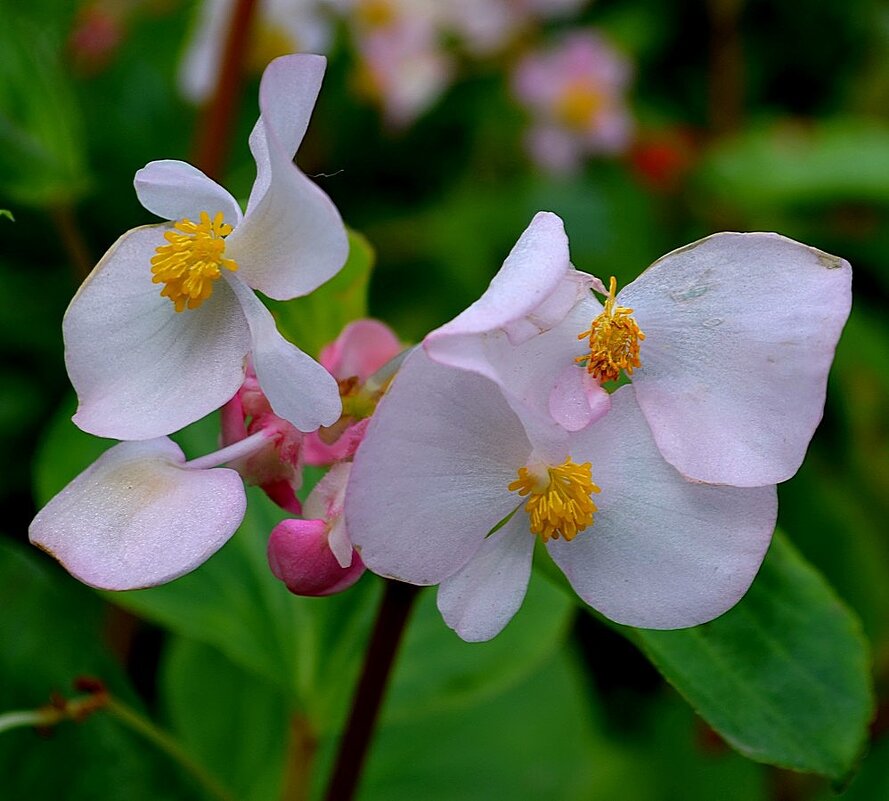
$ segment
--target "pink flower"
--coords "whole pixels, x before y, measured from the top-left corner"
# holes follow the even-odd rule
[[[765,486],[784,481],[796,472],[823,411],[827,378],[837,341],[851,307],[851,268],[845,260],[771,233],[718,233],[662,257],[620,292],[571,267],[563,224],[557,216],[543,212],[536,215],[484,295],[457,318],[428,335],[423,345],[431,357],[442,364],[479,373],[496,382],[513,408],[527,408],[573,432],[595,423],[612,398],[599,385],[625,375],[632,381],[637,402],[665,459],[690,480],[738,486]],[[585,287],[606,295],[604,307]]]
[[[353,585],[364,572],[365,568],[360,558],[353,550],[342,515],[344,497],[351,467],[349,463],[341,463],[334,466],[312,491],[305,505],[305,520],[285,520],[273,529],[268,545],[268,558],[270,569],[295,595],[322,596],[342,591]]]
[[[384,323],[368,319],[355,321],[347,325],[337,339],[320,352],[319,361],[337,380],[343,405],[343,416],[333,426],[306,435],[303,441],[303,458],[310,465],[328,465],[351,457],[359,445],[380,395],[386,386],[370,386],[367,381],[389,361],[397,356],[403,349],[396,335]]]
[[[624,98],[631,72],[628,62],[598,34],[589,31],[572,33],[549,51],[529,53],[518,65],[513,77],[513,88],[516,96],[530,111],[534,121],[528,136],[528,148],[535,161],[546,169],[558,172],[572,171],[585,156],[598,153],[611,154],[622,152],[629,146],[632,123]]]
[[[652,628],[677,628],[700,624],[726,611],[747,591],[771,539],[777,511],[775,487],[736,488],[688,482],[662,458],[630,386],[613,393],[611,412],[580,431],[569,433],[527,407],[510,405],[495,382],[473,372],[438,365],[419,349],[409,355],[378,408],[355,458],[345,503],[346,524],[363,561],[374,572],[414,584],[440,584],[437,602],[446,622],[466,641],[486,640],[496,635],[516,613],[526,592],[536,537],[540,538],[579,596],[611,619],[623,624]]]

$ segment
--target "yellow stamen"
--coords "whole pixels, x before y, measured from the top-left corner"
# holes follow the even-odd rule
[[[169,298],[174,304],[176,312],[197,308],[211,296],[214,282],[221,276],[221,267],[234,272],[239,268],[235,261],[224,257],[225,247],[224,238],[232,232],[232,226],[224,223],[224,214],[219,211],[211,221],[208,213],[201,211],[200,222],[196,223],[186,218],[175,223],[174,230],[166,232],[164,236],[168,244],[156,247],[156,254],[151,260],[154,283],[165,283],[161,296]]]
[[[578,340],[589,339],[589,353],[577,357],[574,361],[581,363],[585,362],[587,371],[601,382],[617,380],[622,369],[629,377],[637,367],[641,367],[640,354],[640,343],[646,337],[632,316],[632,309],[615,305],[616,279],[612,276],[610,280],[609,294],[605,301],[603,311],[592,321],[590,329],[578,335]]]
[[[529,496],[524,508],[529,515],[531,532],[540,536],[543,542],[561,537],[568,541],[572,540],[577,534],[593,524],[593,517],[597,509],[591,498],[592,494],[600,492],[600,488],[591,480],[591,463],[576,464],[569,457],[562,465],[546,467],[544,474],[536,474],[526,466],[518,469],[518,478],[507,486],[510,491],[518,492],[522,497]]]
[[[569,129],[581,131],[586,130],[592,121],[602,110],[604,103],[603,95],[593,86],[585,82],[575,81],[567,85],[557,100],[555,112],[558,120]]]

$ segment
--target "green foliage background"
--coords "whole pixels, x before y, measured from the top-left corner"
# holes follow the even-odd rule
[[[274,306],[282,331],[314,353],[350,319],[369,313],[390,323],[406,342],[417,340],[477,297],[535,211],[548,208],[564,217],[576,267],[626,283],[664,252],[717,230],[774,230],[850,259],[855,273],[855,306],[837,353],[824,419],[799,475],[780,487],[780,533],[752,590],[739,606],[711,624],[684,632],[642,632],[610,626],[579,606],[542,561],[523,610],[500,637],[485,645],[465,645],[443,625],[427,590],[408,632],[359,797],[365,799],[796,800],[841,798],[864,801],[889,797],[889,326],[889,10],[875,0],[828,0],[802,8],[790,0],[598,0],[578,16],[538,31],[543,39],[571,26],[592,25],[608,34],[636,64],[632,103],[640,144],[623,158],[591,159],[572,177],[549,177],[530,164],[520,144],[527,121],[507,90],[507,58],[467,63],[446,95],[408,129],[394,130],[352,91],[353,60],[341,30],[299,163],[333,198],[353,232],[350,266],[310,299]],[[333,599],[296,599],[271,577],[265,563],[265,537],[283,513],[252,491],[247,519],[230,544],[197,571],[165,588],[102,596],[78,584],[46,556],[27,546],[27,526],[36,509],[108,445],[74,429],[60,335],[61,314],[80,281],[78,247],[93,261],[126,229],[149,220],[131,190],[133,172],[153,158],[189,158],[197,115],[177,94],[175,76],[192,20],[193,4],[176,0],[109,3],[126,11],[122,42],[100,66],[77,61],[69,39],[82,11],[69,2],[0,0],[0,205],[15,217],[0,216],[0,502],[0,711],[39,707],[83,674],[99,675],[114,693],[168,730],[239,799],[315,798],[323,787],[381,587],[372,575]],[[0,734],[0,796],[12,799],[187,799],[202,793],[166,756],[100,713],[42,737],[25,728]],[[256,76],[247,87],[224,184],[245,198],[254,177],[245,138],[256,116]],[[664,183],[645,170],[639,148],[650,143],[679,149],[685,167]],[[210,418],[178,437],[191,456],[214,448],[216,423]],[[725,39],[724,13],[731,11],[738,79],[727,78],[715,56]]]

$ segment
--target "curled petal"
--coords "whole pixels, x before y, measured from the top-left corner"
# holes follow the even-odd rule
[[[253,364],[259,383],[275,414],[284,419],[303,432],[313,431],[322,426],[332,425],[340,416],[342,407],[336,381],[323,367],[280,335],[271,314],[254,293],[237,278],[226,275],[226,279],[236,295],[250,330]]]
[[[172,580],[196,568],[220,548],[238,528],[245,511],[246,499],[241,479],[235,471],[225,468],[191,469],[184,466],[184,456],[176,444],[165,437],[142,442],[123,442],[113,447],[55,496],[32,522],[29,531],[31,541],[58,559],[76,578],[95,587],[112,590],[128,590],[158,585]]]
[[[235,199],[222,187],[198,169],[187,163],[174,160],[162,160],[151,162],[136,172],[134,183],[136,192],[140,202],[145,208],[165,220],[176,221],[187,218],[197,222],[202,212],[207,212],[212,219],[219,212],[223,213],[226,224],[236,226],[241,220],[241,211]]]
[[[663,629],[690,627],[711,620],[732,607],[745,594],[761,563],[771,539],[778,511],[775,486],[750,488],[724,487],[689,482],[662,458],[630,385],[613,393],[610,413],[573,438],[571,454],[575,462],[591,461],[593,480],[602,490],[594,499],[598,507],[593,525],[570,541],[550,540],[549,551],[581,598],[616,622],[637,627]]]
[[[570,432],[581,430],[605,414],[610,407],[610,396],[581,365],[569,363],[558,377],[550,393],[549,402],[549,411],[554,421]]]
[[[619,302],[634,309],[634,316],[647,337],[641,347],[642,366],[632,376],[638,399],[662,453],[682,474],[694,480],[742,486],[766,485],[784,481],[796,472],[823,411],[827,378],[835,347],[851,306],[851,269],[848,262],[780,236],[766,233],[721,233],[665,255],[619,294]]]
[[[323,56],[295,55],[277,59],[266,69],[261,87],[261,115],[250,137],[250,148],[257,164],[257,179],[252,190],[245,219],[227,240],[227,249],[239,265],[241,278],[250,286],[273,298],[284,300],[307,294],[332,277],[344,264],[348,255],[348,238],[340,215],[328,196],[292,164],[295,151],[304,134],[318,91],[325,64]]]
[[[531,448],[520,422],[493,384],[473,373],[445,368],[432,362],[420,348],[409,355],[374,414],[365,437],[356,454],[346,496],[346,521],[351,538],[366,565],[376,573],[414,584],[436,584],[454,573],[469,561],[491,529],[516,507],[516,496],[506,490],[518,467],[526,462]]]
[[[517,612],[525,596],[530,576],[535,537],[529,531],[527,515],[519,511],[499,530],[487,538],[468,564],[455,574],[441,582],[437,597],[438,608],[448,626],[456,631],[463,640],[470,642],[487,641],[499,634]]]
[[[160,295],[160,287],[152,282],[150,259],[163,240],[164,225],[133,229],[115,243],[86,280],[67,309],[63,322],[66,367],[80,403],[73,421],[84,430],[100,436],[131,440],[152,438],[176,431],[220,407],[234,395],[244,378],[244,361],[250,346],[249,330],[240,305],[226,282],[216,281],[212,295],[199,308],[176,313],[171,302]]]

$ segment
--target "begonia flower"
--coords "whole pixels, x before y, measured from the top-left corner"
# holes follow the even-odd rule
[[[375,383],[376,373],[404,350],[394,332],[386,325],[376,320],[362,319],[348,324],[336,340],[323,348],[319,355],[319,361],[338,382],[343,408],[342,416],[333,426],[308,434],[303,438],[302,455],[308,465],[327,465],[352,457],[363,436],[370,418],[385,387],[385,382]]]
[[[325,53],[330,43],[332,27],[324,12],[324,0],[259,0],[255,17],[252,21],[246,56],[246,67],[258,74],[276,57],[294,53]],[[220,72],[222,55],[232,17],[236,4],[235,0],[203,0],[198,9],[194,27],[179,72],[179,85],[184,96],[194,102],[203,102],[212,95]]]
[[[322,596],[342,591],[353,585],[364,572],[365,568],[359,556],[354,552],[343,518],[343,501],[351,467],[351,463],[338,463],[318,483],[307,498],[304,511],[305,519],[300,520],[290,519],[280,522],[272,531],[268,545],[268,558],[270,569],[295,595]]]
[[[133,229],[115,243],[86,280],[68,307],[63,323],[68,373],[80,399],[74,423],[91,434],[122,439],[148,439],[176,431],[229,401],[243,381],[246,356],[250,356],[261,385],[276,414],[308,432],[339,418],[340,406],[336,383],[324,368],[278,334],[271,315],[253,289],[279,300],[305,295],[334,275],[345,262],[349,246],[342,220],[329,198],[291,163],[307,127],[326,64],[322,56],[298,55],[279,58],[265,70],[260,89],[260,117],[249,139],[258,173],[244,215],[231,195],[194,167],[179,161],[154,161],[136,173],[135,190],[144,207],[171,223]]]
[[[632,380],[638,404],[665,459],[690,480],[738,486],[761,486],[783,482],[797,471],[824,410],[827,377],[837,341],[851,307],[851,269],[847,261],[773,233],[719,233],[665,255],[620,292],[576,271],[569,262],[567,239],[560,219],[551,213],[538,213],[481,299],[452,321],[426,337],[424,348],[438,362],[480,373],[499,383],[507,398],[549,415],[567,430],[578,430],[595,421],[608,402],[600,385],[624,376]],[[584,282],[606,296],[604,307],[588,290],[571,297],[571,288]]]
[[[613,154],[622,152],[629,146],[633,125],[624,97],[631,75],[630,64],[603,37],[593,31],[574,31],[547,51],[529,53],[517,65],[512,82],[515,96],[532,113],[534,121],[527,137],[528,150],[535,162],[545,169],[556,172],[568,172],[578,167],[583,157],[593,154]]]
[[[258,434],[236,445],[187,462],[180,447],[167,437],[135,442],[122,442],[112,447],[54,497],[36,516],[28,529],[31,542],[58,559],[71,574],[88,585],[109,590],[137,589],[166,583],[198,567],[228,541],[243,519],[247,502],[242,481],[237,471],[220,466],[263,447],[266,434]]]
[[[440,584],[437,602],[446,622],[466,641],[486,640],[497,634],[517,612],[527,589],[535,540],[539,537],[580,598],[613,620],[631,626],[666,629],[698,625],[726,611],[745,594],[769,545],[777,513],[776,487],[720,487],[687,481],[662,458],[630,385],[615,391],[609,413],[580,432],[568,432],[530,410],[508,404],[496,383],[476,373],[437,365],[420,349],[408,356],[378,408],[355,457],[345,502],[346,522],[353,541],[367,567],[378,574],[418,585]]]

